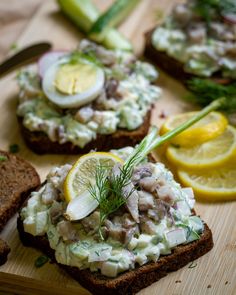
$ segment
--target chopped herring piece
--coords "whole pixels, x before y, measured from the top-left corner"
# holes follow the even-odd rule
[[[51,221],[52,224],[54,225],[58,223],[62,217],[64,212],[63,206],[62,203],[61,203],[54,201],[53,202],[53,203],[50,209],[49,210],[49,214]]]
[[[141,232],[143,232],[149,235],[153,235],[156,234],[157,230],[156,232],[156,227],[153,221],[152,221],[146,217],[147,218],[141,218],[140,226],[141,228]]]
[[[144,164],[146,165],[142,165],[135,167],[132,175],[132,182],[135,184],[139,183],[139,182],[142,178],[149,177],[151,176],[153,171],[151,170],[153,170],[151,165],[149,164]]]
[[[47,182],[45,186],[45,188],[42,194],[42,201],[45,205],[49,205],[53,203],[54,200],[57,200],[58,195],[58,191],[55,188],[52,183]]]
[[[156,190],[159,185],[159,184],[158,180],[154,177],[152,176],[148,176],[150,177],[145,177],[140,180],[139,183],[140,187],[146,191],[152,193]]]
[[[72,167],[72,165],[68,164],[65,165],[60,167],[61,168],[56,167],[51,169],[47,177],[47,180],[51,182],[54,186],[54,187],[58,189],[62,192],[63,192],[63,184],[66,177],[69,171]]]
[[[79,240],[78,232],[77,231],[73,226],[71,222],[67,221],[62,221],[57,224],[57,229],[59,234],[63,239],[65,241],[69,241],[71,242]]]
[[[157,194],[160,199],[165,202],[171,205],[173,205],[175,201],[175,193],[173,189],[170,185],[164,185],[166,186],[162,186],[157,189]]]
[[[98,211],[93,212],[90,216],[89,216],[81,220],[81,222],[83,226],[85,231],[87,232],[96,231],[96,228],[97,230],[99,224],[100,214]]]
[[[154,200],[153,195],[147,192],[143,191],[138,191],[139,199],[138,207],[140,211],[148,211],[146,210],[154,208]]]
[[[113,239],[122,243],[123,244],[128,244],[132,238],[133,235],[136,230],[136,226],[135,223],[124,215],[125,216],[124,220],[123,218],[115,218],[114,217],[113,222],[107,219],[105,222],[107,236]]]
[[[131,215],[136,222],[139,223],[139,215],[138,206],[139,196],[137,191],[133,189],[133,186],[131,182],[130,184],[123,189],[125,197],[126,196],[130,194],[126,201],[126,205]],[[134,190],[132,191],[131,195],[130,193],[131,190]]]

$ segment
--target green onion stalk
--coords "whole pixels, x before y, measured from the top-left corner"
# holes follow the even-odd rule
[[[161,136],[157,137],[157,127],[152,127],[149,133],[134,150],[133,152],[124,163],[124,167],[132,165],[133,168],[140,163],[149,153],[171,139],[190,127],[211,112],[220,108],[224,108],[228,100],[226,97],[222,97],[210,103],[210,104],[188,120],[179,126]]]

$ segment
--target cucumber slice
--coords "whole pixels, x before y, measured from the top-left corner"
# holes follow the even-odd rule
[[[90,30],[94,23],[99,17],[99,12],[90,0],[57,0],[60,7],[63,12],[79,29],[81,31],[87,34]],[[102,42],[101,43],[106,47],[110,49],[118,49],[128,51],[132,51],[132,46],[130,42],[120,33],[116,30],[112,28],[108,28]],[[97,42],[96,38],[91,37],[90,39]]]
[[[69,17],[82,32],[87,33],[88,33],[91,28],[93,24],[99,16],[99,12],[97,9],[90,0],[58,0],[58,3],[62,11],[63,11],[65,15]]]
[[[110,6],[110,8],[101,15],[96,21],[93,25],[89,33],[93,40],[95,40],[98,42],[102,42],[104,39],[109,28],[114,27],[120,24],[130,13],[140,1],[141,0],[116,0],[114,4]]]
[[[132,45],[121,33],[114,29],[110,27],[106,33],[104,40],[103,39],[102,44],[106,47],[110,49],[118,49],[126,51],[132,51],[133,49]],[[97,41],[95,40],[91,38],[91,40]]]

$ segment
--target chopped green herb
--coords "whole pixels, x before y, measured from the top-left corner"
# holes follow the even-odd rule
[[[16,43],[12,43],[10,47],[10,50],[17,50],[18,48],[18,44]]]
[[[199,239],[200,237],[196,231],[191,227],[183,223],[178,223],[177,226],[180,227],[185,228],[187,232],[186,235],[187,241],[192,233],[195,235],[196,239]]]
[[[69,63],[73,65],[73,64],[77,64],[78,62],[83,61],[83,60],[91,63],[97,66],[102,67],[103,67],[103,65],[97,57],[94,51],[91,49],[92,50],[88,50],[85,52],[74,51],[70,56],[70,58]]]
[[[7,159],[7,157],[2,155],[0,155],[0,162],[6,161]]]
[[[190,265],[187,267],[191,269],[191,268],[195,268],[197,265],[198,264],[194,261],[192,261]]]
[[[43,266],[43,265],[49,261],[49,258],[47,256],[43,255],[41,256],[39,256],[35,261],[35,267],[37,267],[38,268]]]
[[[188,81],[188,85],[189,89],[194,93],[192,94],[187,96],[186,99],[193,102],[199,103],[199,104],[204,106],[221,97],[225,97],[225,102],[220,105],[219,109],[229,112],[235,112],[236,108],[236,84],[235,82],[228,85],[221,85],[210,80],[206,79],[195,78]]]
[[[20,149],[18,144],[12,144],[11,146],[10,144],[9,151],[12,153],[18,153]]]
[[[109,263],[110,262],[118,263],[119,261],[120,260],[112,259],[108,259]]]

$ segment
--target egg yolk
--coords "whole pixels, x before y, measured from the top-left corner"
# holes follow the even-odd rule
[[[96,70],[96,69],[93,65],[82,63],[78,63],[80,64],[65,64],[61,66],[60,67],[57,72],[56,75],[54,83],[57,90],[64,94],[68,95],[72,95],[77,94],[84,92],[93,86],[96,82],[97,75]]]

